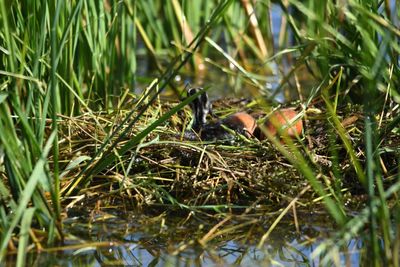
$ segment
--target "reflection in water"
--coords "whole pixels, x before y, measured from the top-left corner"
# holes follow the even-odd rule
[[[264,221],[265,215],[256,224],[237,229],[233,232],[219,235],[215,237],[204,246],[200,245],[199,240],[209,232],[212,225],[207,226],[205,218],[189,219],[185,217],[157,215],[150,217],[138,212],[130,212],[122,214],[118,209],[107,213],[110,219],[88,222],[88,214],[81,213],[81,217],[69,218],[65,229],[68,239],[58,252],[48,252],[28,255],[27,260],[28,266],[52,265],[71,266],[109,266],[122,265],[145,266],[224,266],[229,265],[252,266],[280,266],[320,266],[321,259],[313,256],[315,250],[325,237],[334,232],[334,226],[329,224],[326,214],[305,217],[307,221],[300,222],[300,232],[297,233],[291,219],[282,222],[273,232],[261,249],[257,248],[257,242],[271,224],[271,220]],[[338,252],[341,265],[359,266],[362,244],[362,240],[351,240],[347,247]],[[237,227],[241,222],[232,222],[232,227]],[[13,257],[9,257],[8,262],[14,262]]]

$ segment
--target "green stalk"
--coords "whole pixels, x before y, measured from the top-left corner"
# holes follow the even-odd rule
[[[27,247],[29,243],[29,233],[33,216],[35,211],[35,208],[31,207],[32,208],[27,208],[21,220],[21,227],[18,248],[17,261],[16,265],[17,267],[21,267],[25,266],[26,260],[27,251]]]
[[[374,187],[374,174],[375,164],[373,155],[372,134],[372,125],[370,114],[366,114],[365,119],[365,128],[366,160],[367,187],[369,199],[370,215],[370,245],[372,248],[372,255],[371,259],[373,260],[373,266],[379,266],[380,259],[379,252],[379,248],[377,236],[377,229],[376,212],[372,212],[374,207],[372,203],[375,198]]]
[[[57,219],[61,221],[60,187],[58,154],[59,156],[58,135],[58,125],[57,123],[58,113],[60,109],[59,106],[59,100],[58,79],[56,78],[56,74],[58,62],[57,57],[57,37],[58,21],[60,12],[62,7],[63,1],[57,1],[56,8],[52,23],[50,39],[51,39],[51,84],[50,88],[51,100],[52,110],[51,108],[52,130],[53,134],[55,135],[53,143],[53,163],[54,167],[53,171],[54,181],[54,194],[52,195],[53,205]]]

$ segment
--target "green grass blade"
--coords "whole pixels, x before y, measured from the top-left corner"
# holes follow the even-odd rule
[[[20,230],[18,248],[17,261],[16,266],[18,267],[22,267],[26,265],[27,245],[28,247],[29,239],[29,233],[33,216],[35,212],[35,208],[30,208],[26,209],[21,220],[21,226]]]
[[[46,176],[46,170],[45,166],[47,162],[47,156],[50,150],[56,136],[54,132],[49,138],[43,151],[41,158],[37,162],[22,193],[20,198],[18,202],[18,205],[11,215],[10,222],[8,229],[5,229],[0,242],[0,262],[4,258],[6,251],[8,243],[10,241],[13,232],[21,218],[23,217],[27,206],[30,201],[33,194],[36,189],[38,183],[43,176]]]
[[[57,136],[58,126],[57,121],[58,117],[58,113],[60,109],[60,94],[58,84],[58,80],[56,77],[56,73],[58,64],[57,59],[57,52],[58,48],[57,39],[57,32],[58,26],[59,16],[62,6],[63,1],[58,1],[56,5],[55,15],[52,21],[51,32],[51,86],[50,90],[52,110],[51,114],[52,122],[52,130],[54,135],[53,146],[53,161],[54,167],[53,171],[54,179],[54,190],[52,195],[53,205],[57,218],[60,218],[61,210],[59,189],[60,191],[59,170],[59,166],[58,157],[59,153],[58,140],[58,134]]]

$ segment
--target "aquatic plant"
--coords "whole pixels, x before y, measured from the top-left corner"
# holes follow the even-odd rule
[[[261,201],[268,201],[261,189],[268,185],[270,200],[289,199],[272,225],[259,242],[260,248],[281,220],[296,204],[300,197],[306,195],[310,202],[320,202],[342,230],[318,249],[325,263],[338,264],[338,247],[345,246],[350,237],[361,236],[366,242],[366,255],[371,255],[373,264],[399,264],[398,154],[399,48],[399,12],[393,1],[268,1],[153,1],[29,1],[25,2],[0,0],[0,110],[0,144],[2,156],[0,188],[0,260],[4,258],[6,251],[18,244],[18,264],[23,265],[27,245],[33,241],[40,250],[41,237],[49,244],[63,238],[62,214],[67,205],[72,205],[86,193],[102,189],[105,196],[125,195],[135,198],[136,204],[157,203],[165,207],[196,211],[210,209],[227,219],[239,200],[247,200],[243,205],[250,209]],[[283,136],[284,142],[267,133],[268,141],[262,142],[244,137],[238,137],[247,146],[190,143],[170,138],[183,135],[189,121],[186,106],[197,94],[171,106],[158,100],[160,93],[169,90],[179,98],[183,87],[176,77],[203,77],[208,69],[224,73],[231,79],[230,84],[236,91],[249,91],[254,100],[242,109],[257,109],[264,113],[273,114],[276,96],[283,92],[295,92],[305,124],[304,138],[296,140]],[[271,164],[261,165],[264,161],[290,166],[290,176],[276,178],[287,183],[281,187],[266,177]],[[366,195],[357,215],[350,213],[346,205],[356,195]],[[254,169],[252,163],[258,166],[255,176],[239,179],[233,169]],[[176,150],[182,151],[180,165],[169,166],[162,159],[175,159]],[[211,233],[200,240],[203,245],[217,236]],[[299,186],[291,187],[288,177],[299,182]],[[230,110],[221,108],[219,116],[229,115]],[[240,161],[225,161],[224,153]],[[194,178],[184,182],[178,179],[181,175]],[[279,21],[273,20],[273,12],[280,12]],[[301,181],[309,183],[304,192]],[[232,179],[221,179],[233,174]],[[214,197],[222,192],[221,199]],[[242,199],[240,193],[247,192]]]

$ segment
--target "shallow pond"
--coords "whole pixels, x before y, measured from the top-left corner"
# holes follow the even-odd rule
[[[154,209],[146,215],[144,210],[121,212],[121,209],[111,208],[89,214],[76,209],[70,212],[70,218],[65,221],[66,240],[64,244],[39,253],[31,253],[27,255],[28,266],[127,266],[225,266],[229,265],[252,266],[317,266],[321,264],[322,256],[313,256],[317,248],[326,237],[334,233],[335,227],[327,214],[309,211],[298,213],[298,226],[295,225],[293,215],[288,213],[261,246],[257,244],[279,214],[268,214],[263,212],[226,214],[222,216],[193,212],[162,212],[158,209]],[[342,250],[338,251],[340,265],[355,266],[359,265],[363,245],[361,240],[353,240]],[[16,260],[11,254],[7,259],[10,264]],[[214,229],[216,221],[220,221],[220,229]]]

